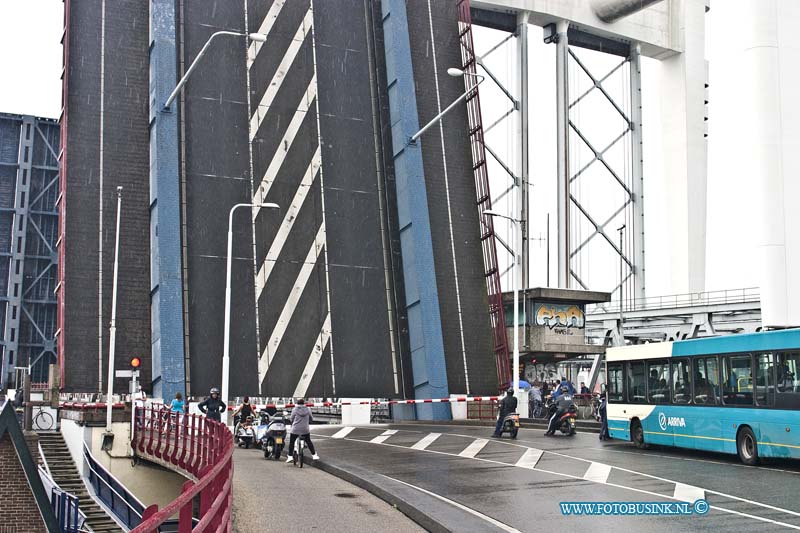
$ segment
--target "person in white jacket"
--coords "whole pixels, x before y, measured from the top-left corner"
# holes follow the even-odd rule
[[[311,452],[314,460],[319,459],[310,437],[310,423],[313,419],[310,409],[305,404],[305,400],[301,398],[297,400],[296,404],[291,413],[289,418],[291,425],[290,443],[287,452],[289,456],[287,459],[287,463],[293,462],[292,452],[298,437],[302,438]]]

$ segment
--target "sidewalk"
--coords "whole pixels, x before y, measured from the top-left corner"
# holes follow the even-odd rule
[[[373,495],[317,468],[306,466],[301,469],[285,463],[283,458],[279,461],[265,460],[260,450],[235,448],[234,455],[233,531],[237,533],[255,533],[263,531],[315,531],[335,533],[367,532],[406,533],[425,531],[396,509]]]

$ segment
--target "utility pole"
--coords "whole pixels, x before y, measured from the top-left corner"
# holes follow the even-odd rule
[[[114,374],[114,369],[116,342],[116,321],[118,266],[119,253],[120,221],[122,194],[122,186],[117,186],[117,210],[116,223],[115,252],[113,274],[112,299],[112,306],[109,341],[109,352],[107,382],[107,393],[106,402],[107,406],[106,421],[106,434],[112,433],[112,417]]]
[[[625,345],[624,338],[624,313],[623,309],[624,295],[624,263],[623,240],[623,235],[626,225],[624,224],[618,228],[619,236],[620,262],[620,283],[619,288],[620,292],[619,307],[619,341],[621,346]]]

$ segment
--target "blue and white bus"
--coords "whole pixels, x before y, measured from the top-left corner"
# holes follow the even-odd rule
[[[641,449],[653,444],[737,454],[745,464],[756,465],[761,457],[800,458],[800,328],[759,333],[609,348],[606,355],[608,433],[613,438],[633,441]]]

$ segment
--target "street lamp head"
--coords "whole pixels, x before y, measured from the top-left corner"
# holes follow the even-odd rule
[[[260,42],[266,42],[267,38],[268,37],[264,34],[256,33],[250,33],[248,37],[251,41]]]
[[[490,216],[505,216],[500,213],[496,211],[491,209],[487,209],[487,210],[482,211],[483,215]]]
[[[271,209],[279,209],[280,207],[278,204],[274,203],[255,203],[254,202],[253,207]]]
[[[447,74],[453,77],[459,77],[464,76],[464,71],[460,69],[451,67],[447,69]]]

